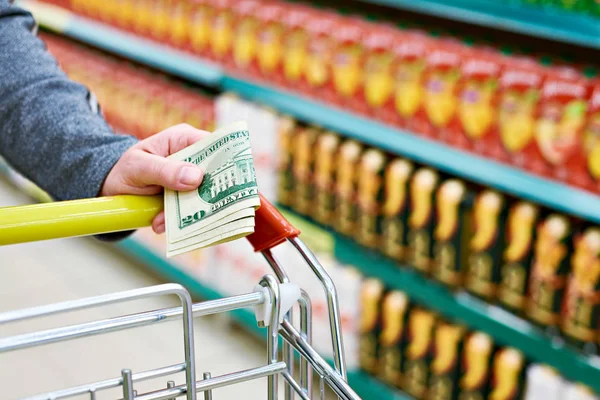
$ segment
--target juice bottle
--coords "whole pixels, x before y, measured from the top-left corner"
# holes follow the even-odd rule
[[[252,71],[257,51],[259,23],[257,16],[260,4],[260,2],[253,0],[243,0],[238,2],[233,6],[234,18],[234,23],[231,25],[234,27],[231,63],[237,69],[246,73]]]

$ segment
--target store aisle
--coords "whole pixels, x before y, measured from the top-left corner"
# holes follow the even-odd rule
[[[121,368],[129,368],[136,372],[184,361],[181,323],[168,322],[163,324],[8,353],[0,355],[0,399],[9,400],[41,392],[119,376]],[[162,283],[156,278],[148,275],[142,266],[129,261],[110,246],[88,238],[79,238],[0,247],[0,312],[49,303],[91,296]],[[198,377],[206,370],[215,375],[264,364],[266,357],[266,346],[231,327],[224,316],[196,319],[195,330]],[[140,311],[177,305],[177,298],[163,297],[45,318],[25,323],[0,326],[0,338],[35,328],[42,329]],[[266,397],[266,378],[217,390],[214,394],[214,399],[261,399]],[[0,178],[0,206],[16,205],[31,201]],[[119,392],[104,392],[97,399],[116,399]],[[157,382],[135,385],[141,390],[156,389]],[[183,374],[175,376],[176,384],[183,383]],[[165,385],[168,378],[162,378]]]

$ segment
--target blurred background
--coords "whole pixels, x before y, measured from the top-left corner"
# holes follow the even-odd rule
[[[39,35],[69,77],[93,90],[114,132],[144,138],[182,121],[207,131],[237,120],[248,120],[259,189],[303,232],[301,236],[315,252],[338,285],[350,384],[363,399],[444,400],[593,400],[600,396],[600,82],[596,63],[600,50],[600,2],[592,0],[366,0],[362,1],[190,0],[22,0],[16,4],[31,11],[41,27]],[[0,312],[168,282],[182,283],[198,301],[249,292],[270,267],[243,239],[166,260],[164,239],[147,228],[114,245],[86,237],[0,247]],[[13,399],[118,376],[122,368],[142,371],[183,361],[181,325],[170,323],[0,355],[1,399]],[[223,374],[265,363],[265,330],[258,328],[251,309],[195,320],[198,373]],[[293,248],[283,245],[274,250],[290,274],[312,297],[314,348],[327,359],[332,359],[326,303],[319,284]],[[2,326],[0,337],[174,305],[168,296]],[[47,195],[4,163],[0,164],[0,207],[52,200]],[[265,379],[216,390],[214,399],[266,399]],[[158,389],[155,382],[135,385],[140,392]],[[119,391],[97,393],[97,399],[119,398]],[[181,385],[183,374],[171,378]]]

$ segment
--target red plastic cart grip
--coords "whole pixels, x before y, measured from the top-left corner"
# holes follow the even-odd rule
[[[290,224],[280,212],[267,200],[260,194],[261,207],[257,210],[255,216],[255,232],[247,236],[248,241],[250,242],[256,252],[260,252],[272,248],[277,245],[282,243],[288,239],[296,237],[300,234],[300,231]]]

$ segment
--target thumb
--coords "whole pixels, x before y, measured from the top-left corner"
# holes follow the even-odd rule
[[[140,184],[145,185],[158,185],[172,190],[183,191],[189,191],[197,188],[201,184],[204,174],[200,168],[193,164],[181,161],[169,159],[159,156],[143,152],[141,156],[142,159],[139,165],[140,171],[136,172]]]

